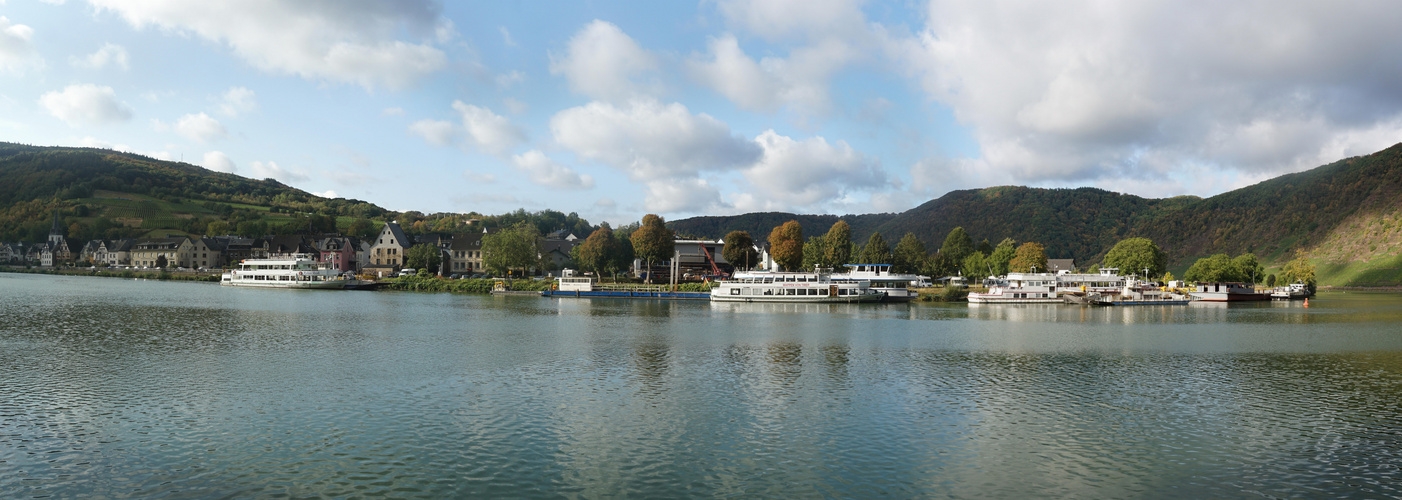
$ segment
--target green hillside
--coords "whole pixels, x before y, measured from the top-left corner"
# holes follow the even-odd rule
[[[260,234],[292,230],[335,230],[357,219],[379,218],[387,213],[384,209],[359,200],[324,199],[271,180],[255,180],[181,163],[157,160],[138,155],[90,148],[37,147],[0,142],[0,184],[8,187],[0,193],[0,241],[42,241],[50,229],[56,211],[71,239],[82,241],[87,239],[206,234],[214,222],[226,223],[226,231],[234,232],[241,227]]]
[[[0,142],[0,195],[0,241],[45,241],[56,213],[70,240],[233,234],[254,237],[270,234],[337,233],[363,237],[376,234],[385,221],[396,220],[409,234],[479,232],[484,227],[505,227],[524,222],[535,225],[542,235],[562,228],[584,238],[597,227],[577,215],[548,210],[528,212],[523,209],[502,214],[393,212],[360,200],[322,198],[269,179],[257,180],[209,170],[189,164],[158,160],[134,154],[90,148],[39,147]]]

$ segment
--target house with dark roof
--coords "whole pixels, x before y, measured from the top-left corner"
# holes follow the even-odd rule
[[[319,252],[321,261],[333,268],[343,272],[353,271],[357,270],[358,245],[355,238],[349,237],[323,237],[316,242],[316,247]]]
[[[374,239],[366,262],[362,264],[362,271],[367,274],[371,274],[383,277],[391,275],[403,267],[406,250],[412,246],[412,242],[396,222],[390,222],[385,224],[378,236]]]
[[[483,270],[481,244],[484,233],[480,232],[454,234],[449,249],[449,273],[466,274],[479,273]]]
[[[1047,259],[1048,272],[1056,274],[1067,274],[1076,272],[1076,268],[1074,264],[1074,259]]]

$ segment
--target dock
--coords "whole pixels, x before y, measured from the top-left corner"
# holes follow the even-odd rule
[[[681,292],[638,290],[609,290],[571,291],[553,290],[541,292],[541,296],[550,297],[618,298],[640,298],[686,300],[710,300],[710,294],[706,292]]]

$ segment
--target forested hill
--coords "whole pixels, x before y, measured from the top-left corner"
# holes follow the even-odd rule
[[[1253,252],[1268,263],[1286,260],[1299,248],[1319,263],[1323,274],[1334,272],[1357,284],[1393,284],[1402,272],[1380,275],[1370,270],[1402,268],[1402,172],[1402,148],[1400,144],[1374,154],[1344,160],[1207,198],[1186,196],[1164,199],[1149,199],[1091,188],[1047,189],[1010,186],[954,191],[901,214],[843,216],[853,227],[854,241],[862,242],[873,230],[881,233],[887,241],[896,241],[909,231],[934,251],[953,227],[963,227],[976,242],[987,238],[993,245],[1005,238],[1044,243],[1050,258],[1070,257],[1083,264],[1098,262],[1115,242],[1133,236],[1149,237],[1166,251],[1172,268],[1183,268],[1198,258],[1212,254]],[[700,217],[670,222],[671,227],[703,237],[722,237],[728,230],[743,229],[762,241],[773,227],[793,218],[803,223],[805,236],[821,236],[839,217],[763,213],[724,217]]]
[[[166,229],[203,234],[205,221],[231,217],[233,210],[259,207],[258,219],[270,212],[281,214],[310,213],[334,217],[374,218],[387,213],[383,208],[358,200],[325,199],[271,180],[255,180],[183,163],[157,160],[135,154],[89,148],[43,147],[0,142],[0,204],[0,241],[36,240],[35,234],[47,234],[55,210],[82,227],[106,226],[99,233],[130,226],[133,231],[115,231],[122,237],[141,235],[135,229]],[[69,235],[103,237],[99,234]]]
[[[667,226],[681,236],[708,239],[717,239],[722,238],[731,231],[746,231],[757,241],[765,241],[773,228],[791,220],[796,220],[802,225],[804,237],[825,234],[837,220],[845,220],[852,228],[853,241],[863,241],[880,226],[898,215],[895,214],[843,215],[802,215],[779,212],[763,212],[732,216],[700,216],[668,222]]]
[[[550,210],[527,212],[523,209],[498,215],[448,212],[425,214],[417,211],[393,212],[361,200],[323,198],[269,179],[255,180],[179,162],[158,160],[134,154],[93,148],[39,147],[0,142],[0,219],[0,241],[44,242],[57,212],[70,240],[235,234],[254,237],[270,234],[303,234],[336,233],[365,237],[375,234],[384,221],[395,220],[410,234],[443,234],[482,231],[483,227],[508,227],[520,223],[531,223],[543,234],[562,229],[584,238],[597,227],[576,215]]]

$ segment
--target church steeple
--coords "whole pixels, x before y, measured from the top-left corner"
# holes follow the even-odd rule
[[[55,209],[53,222],[48,240],[51,243],[56,245],[63,242],[64,238],[64,231],[59,220],[58,211]]]

